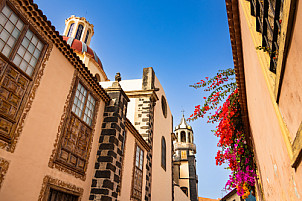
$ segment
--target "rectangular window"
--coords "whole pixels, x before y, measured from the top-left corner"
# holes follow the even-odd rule
[[[70,103],[71,107],[71,111],[68,112],[65,122],[64,130],[63,130],[61,135],[56,158],[54,162],[71,170],[81,175],[84,175],[86,169],[89,156],[90,144],[92,138],[93,130],[92,123],[95,116],[96,99],[92,95],[92,94],[78,79],[75,84],[73,88],[73,94]]]
[[[185,150],[181,150],[181,158],[182,160],[186,160],[187,158],[187,151]]]
[[[42,59],[41,56],[46,49],[46,45],[34,31],[28,23],[10,6],[7,1],[0,10],[0,81],[0,139],[10,144],[14,137],[16,127],[27,100],[29,96],[33,81],[35,80],[37,70],[39,67]]]
[[[91,127],[93,115],[94,111],[95,103],[95,99],[90,95],[92,94],[87,93],[87,91],[79,82],[77,89],[73,104],[72,108],[72,112],[73,112],[81,119]],[[82,112],[85,111],[84,113]]]
[[[141,200],[142,198],[142,184],[143,178],[142,180],[143,170],[143,165],[144,151],[137,145],[136,144],[135,161],[133,173],[132,190],[132,197],[136,200]]]
[[[268,53],[270,57],[270,71],[276,74],[276,69],[279,51],[279,47],[281,28],[282,21],[281,21],[283,13],[283,0],[250,0],[251,8],[251,15],[256,17],[256,31],[261,32],[262,36],[262,45],[257,48]]]
[[[79,196],[74,195],[69,193],[64,192],[51,188],[50,187],[49,195],[47,201],[78,201]]]

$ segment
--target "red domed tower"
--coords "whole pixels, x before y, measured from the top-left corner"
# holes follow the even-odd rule
[[[63,38],[71,47],[80,58],[93,75],[97,78],[99,82],[104,81],[108,81],[107,75],[105,73],[100,59],[97,55],[95,51],[92,50],[89,46],[91,39],[94,34],[94,26],[90,23],[83,17],[77,17],[73,15],[65,20],[65,29],[63,34]]]

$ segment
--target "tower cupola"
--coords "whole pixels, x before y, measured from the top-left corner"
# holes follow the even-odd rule
[[[87,45],[89,45],[91,41],[91,39],[94,34],[94,26],[87,21],[84,17],[77,17],[73,15],[72,16],[65,20],[65,27],[64,34],[62,35],[69,37],[74,38],[80,41],[81,41]]]
[[[188,150],[194,154],[196,153],[196,147],[194,143],[193,131],[191,126],[187,123],[185,118],[183,114],[180,124],[175,127],[176,142],[174,144],[174,151],[187,149]]]
[[[198,201],[198,192],[197,188],[198,182],[198,178],[196,172],[196,161],[195,157],[196,151],[196,145],[194,144],[193,129],[187,122],[183,114],[179,125],[176,126],[174,132],[176,136],[174,143],[174,150],[175,152],[173,156],[173,165],[174,179],[173,177],[175,183],[180,186],[181,190],[189,197],[191,201]]]

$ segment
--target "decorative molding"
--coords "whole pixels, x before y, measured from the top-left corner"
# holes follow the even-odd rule
[[[2,158],[0,158],[0,190],[2,185],[2,184],[4,180],[5,174],[6,174],[9,167],[9,162],[6,160]]]
[[[40,27],[36,25],[23,9],[19,6],[19,3],[15,0],[9,0],[10,4],[12,4],[17,11],[22,15],[22,18],[25,18],[27,22],[30,26],[34,28],[34,29],[44,41],[45,43],[46,50],[44,53],[45,55],[42,54],[41,57],[45,56],[42,60],[41,64],[33,78],[33,80],[29,87],[30,94],[29,95],[23,104],[25,104],[22,115],[21,116],[18,120],[14,135],[10,143],[2,141],[0,141],[0,148],[4,149],[9,152],[14,152],[16,147],[16,145],[21,134],[24,126],[25,120],[32,105],[34,99],[36,95],[37,88],[39,87],[41,79],[43,75],[46,64],[48,60],[53,47],[53,44],[40,28]]]
[[[42,186],[38,200],[39,201],[47,201],[50,189],[51,188],[53,188],[60,191],[78,196],[79,196],[78,201],[81,201],[84,189],[76,186],[76,185],[65,182],[58,179],[52,178],[53,177],[46,175],[43,180]]]
[[[125,91],[125,94],[130,98],[138,98],[147,97],[151,97],[151,99],[153,102],[157,102],[155,101],[159,100],[158,95],[157,97],[156,91],[159,91],[156,89],[149,89],[147,90],[139,90],[129,91]]]
[[[61,117],[55,142],[54,143],[54,148],[50,157],[50,159],[48,165],[51,168],[55,168],[63,172],[65,172],[74,176],[81,179],[81,180],[85,181],[86,177],[86,172],[88,165],[93,141],[93,137],[95,132],[95,126],[98,114],[98,112],[100,104],[100,98],[85,80],[78,72],[79,71],[75,71],[71,84],[71,87],[67,96],[64,107],[62,116]],[[94,97],[96,97],[95,112],[92,123],[91,127],[92,129],[90,140],[88,147],[85,168],[84,166],[84,170],[81,174],[79,171],[75,171],[75,169],[64,165],[63,164],[56,161],[58,157],[60,146],[62,142],[64,135],[63,133],[68,120],[71,115],[71,109],[75,93],[76,88],[76,84],[79,80],[82,82],[89,92],[93,94]]]

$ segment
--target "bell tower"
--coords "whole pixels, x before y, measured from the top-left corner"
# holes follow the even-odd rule
[[[191,126],[187,123],[185,118],[183,114],[181,121],[179,125],[175,127],[175,131],[176,138],[174,142],[174,148],[173,165],[173,169],[174,181],[190,199],[192,201],[198,201],[198,196],[197,185],[198,181],[196,173],[196,161],[195,157],[196,151],[196,146],[194,143],[193,131]]]

